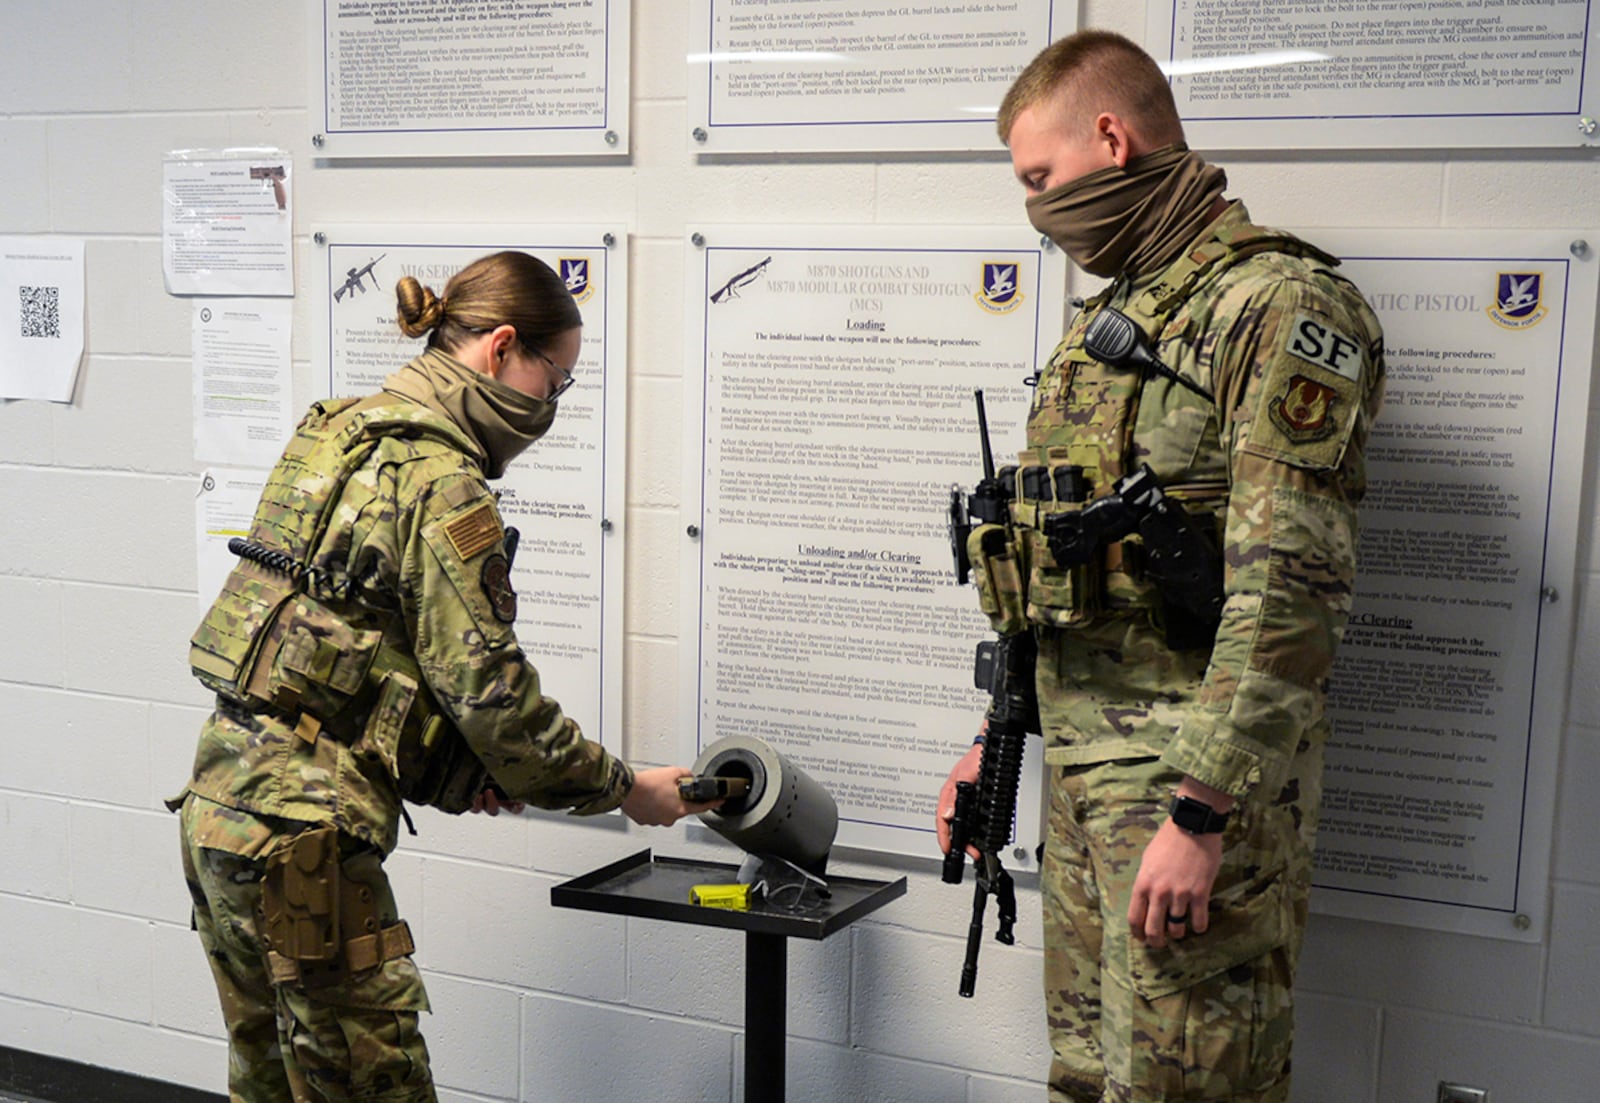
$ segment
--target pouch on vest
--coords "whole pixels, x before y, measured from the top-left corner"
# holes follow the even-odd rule
[[[311,714],[325,723],[335,720],[365,687],[369,670],[383,638],[380,630],[353,628],[340,614],[308,595],[302,594],[285,604],[266,633],[266,643],[245,684],[250,696],[268,701],[277,708]]]
[[[1082,466],[1051,455],[1051,462],[1023,468],[1025,472],[1039,472],[1031,482],[1025,478],[1019,481],[1020,496],[1014,514],[1033,523],[1019,526],[1019,534],[1027,566],[1026,615],[1031,623],[1059,629],[1084,624],[1100,611],[1100,591],[1103,584],[1103,555],[1097,552],[1084,562],[1067,567],[1059,566],[1042,529],[1045,518],[1082,511],[1088,494]]]
[[[466,812],[490,781],[488,772],[433,700],[417,672],[389,665],[394,656],[385,650],[376,665],[389,668],[383,672],[375,704],[369,712],[366,728],[352,750],[358,754],[369,754],[379,759],[396,785],[400,797],[412,803],[435,807],[451,815]]]
[[[299,589],[295,579],[284,573],[270,570],[248,560],[241,560],[233,569],[220,597],[215,601],[192,638],[189,657],[193,674],[210,690],[238,703],[258,707],[268,702],[249,700],[245,686],[257,655],[268,634],[267,627]]]
[[[985,524],[977,527],[968,536],[967,549],[979,595],[981,609],[988,616],[992,628],[1000,635],[1012,635],[1027,627],[1022,570],[1006,527],[995,524]]]
[[[332,824],[299,832],[276,847],[267,858],[265,875],[262,882],[262,935],[272,950],[300,967],[302,981],[311,985],[322,974],[330,975],[342,972],[339,912],[340,888],[340,861],[338,831]]]
[[[403,775],[402,796],[413,803],[431,806],[452,815],[467,811],[491,781],[488,770],[471,750],[462,735],[441,716],[434,716],[422,726],[419,742],[419,764]]]
[[[1102,575],[1099,556],[1087,563],[1065,569],[1058,567],[1043,533],[1036,529],[1029,528],[1021,530],[1030,567],[1027,595],[1026,615],[1028,620],[1042,626],[1061,628],[1078,626],[1088,622],[1099,610],[1099,580]]]

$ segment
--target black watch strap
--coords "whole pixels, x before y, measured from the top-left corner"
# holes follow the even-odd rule
[[[1179,795],[1174,798],[1169,809],[1170,818],[1179,828],[1191,834],[1198,835],[1220,833],[1224,831],[1230,813],[1218,812],[1204,802],[1188,797]]]

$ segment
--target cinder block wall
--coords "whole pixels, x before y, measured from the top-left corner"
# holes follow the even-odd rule
[[[888,223],[939,226],[1021,220],[1021,197],[1002,155],[693,162],[685,141],[686,0],[634,0],[633,156],[621,164],[311,166],[304,4],[143,0],[10,0],[0,52],[0,233],[68,234],[88,238],[88,351],[77,403],[0,406],[0,747],[0,1044],[217,1091],[225,1085],[220,1023],[206,967],[189,929],[174,824],[159,801],[182,785],[205,700],[185,670],[184,643],[197,618],[193,558],[189,303],[164,294],[159,243],[160,158],[173,148],[275,143],[294,151],[301,262],[312,222],[625,222],[631,229],[627,756],[654,764],[676,760],[676,580],[683,240],[700,222]],[[424,816],[390,863],[403,908],[416,930],[436,1012],[426,1025],[447,1100],[739,1099],[742,944],[733,934],[550,909],[550,885],[647,845],[672,854],[726,854],[683,833],[549,819]],[[1579,626],[1562,763],[1552,923],[1546,943],[1525,945],[1316,917],[1302,974],[1297,1103],[1422,1103],[1442,1076],[1490,1086],[1498,1103],[1577,1097],[1600,1074],[1600,857],[1585,796],[1600,787],[1594,460],[1564,475],[1584,479]],[[825,943],[791,943],[790,1097],[1001,1103],[1039,1099],[1045,1057],[1036,892],[1025,885],[1017,948],[986,946],[978,1001],[954,997],[969,895],[940,886],[933,863],[851,863],[847,873],[910,879],[908,898]],[[1362,155],[1237,155],[1221,159],[1260,221],[1290,226],[1600,227],[1600,169],[1591,155],[1394,153]],[[1142,36],[1142,5],[1088,0],[1084,22]],[[313,398],[304,310],[297,315],[296,404]],[[728,992],[700,990],[705,975],[727,977]]]

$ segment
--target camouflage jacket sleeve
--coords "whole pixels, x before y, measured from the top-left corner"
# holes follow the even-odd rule
[[[1265,795],[1278,792],[1299,744],[1323,720],[1327,678],[1353,599],[1357,529],[1355,507],[1365,489],[1363,448],[1381,400],[1383,367],[1380,325],[1352,286],[1332,276],[1307,272],[1288,279],[1240,281],[1224,292],[1212,318],[1231,319],[1217,338],[1212,365],[1224,446],[1230,450],[1230,485],[1224,535],[1226,605],[1201,692],[1162,756],[1166,763],[1207,784],[1242,799],[1259,787]]]
[[[412,503],[400,524],[400,600],[420,669],[439,703],[450,714],[468,744],[509,797],[547,808],[570,808],[583,815],[618,807],[633,783],[632,770],[598,744],[587,740],[555,700],[542,693],[539,674],[520,649],[513,627],[516,605],[503,554],[503,529],[492,495],[476,475],[458,471],[439,477],[436,469],[410,475],[411,486],[397,487],[397,500]]]

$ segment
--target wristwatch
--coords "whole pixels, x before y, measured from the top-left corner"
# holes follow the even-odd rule
[[[1174,797],[1169,809],[1170,818],[1175,825],[1191,835],[1203,835],[1223,832],[1230,814],[1226,812],[1219,813],[1206,803],[1186,796],[1179,795]]]

